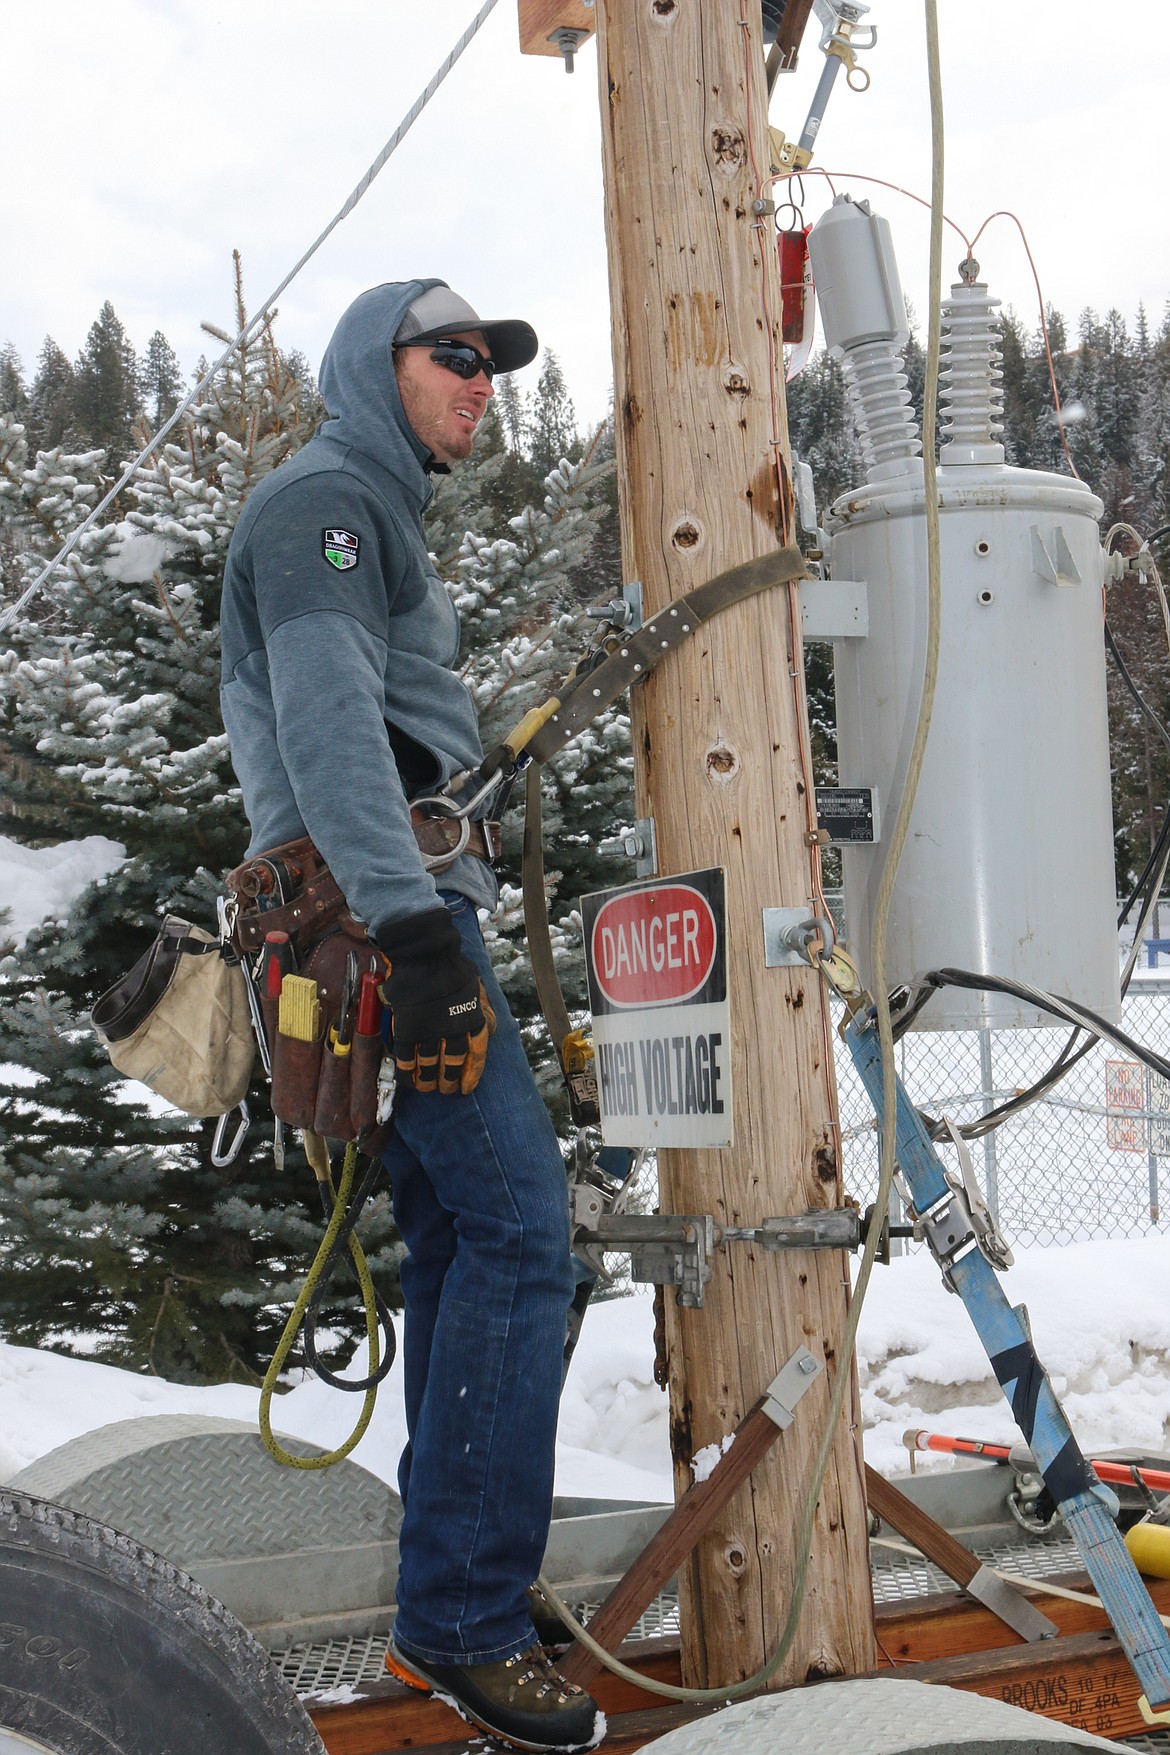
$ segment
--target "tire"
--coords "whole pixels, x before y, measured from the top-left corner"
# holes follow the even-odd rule
[[[303,1708],[249,1632],[195,1581],[153,1552],[93,1520],[21,1494],[0,1491],[0,1755],[319,1755],[325,1748]]]

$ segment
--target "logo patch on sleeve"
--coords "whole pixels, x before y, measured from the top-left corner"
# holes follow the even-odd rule
[[[347,570],[357,565],[360,551],[360,542],[358,536],[344,529],[327,528],[322,531],[322,553],[327,562],[340,571]]]

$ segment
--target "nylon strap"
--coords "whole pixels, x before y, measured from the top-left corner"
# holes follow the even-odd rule
[[[679,647],[718,612],[771,588],[808,576],[804,558],[794,546],[787,547],[727,570],[666,607],[595,666],[579,671],[561,690],[559,699],[531,712],[505,742],[514,755],[524,752],[531,758],[527,773],[522,868],[522,893],[530,963],[540,1006],[567,1090],[574,1123],[579,1127],[599,1124],[600,1115],[596,1076],[591,1067],[575,1070],[566,1065],[565,1046],[573,1031],[559,982],[551,942],[545,889],[539,766],[555,754],[635,682],[644,678],[667,653]]]
[[[566,1087],[574,1124],[578,1127],[599,1125],[600,1115],[596,1075],[590,1066],[576,1071],[566,1066],[565,1045],[573,1030],[559,982],[551,942],[544,878],[540,769],[535,762],[527,770],[522,868],[522,892],[530,965],[542,1014],[549,1032]]]
[[[593,669],[587,669],[573,677],[561,691],[557,708],[523,745],[534,762],[543,763],[562,748],[628,688],[648,674],[666,654],[684,643],[703,625],[721,611],[773,587],[808,576],[804,557],[796,547],[790,545],[716,575],[687,595],[668,604]]]

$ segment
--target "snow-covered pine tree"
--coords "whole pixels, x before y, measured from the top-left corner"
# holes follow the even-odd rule
[[[501,488],[533,466],[506,446],[503,429],[486,422],[473,462],[441,483],[427,530],[462,619],[465,677],[478,707],[485,747],[489,748],[530,709],[548,696],[586,648],[597,626],[582,614],[583,601],[620,595],[620,573],[601,580],[598,555],[616,552],[616,509],[612,494],[612,427],[605,422],[582,447],[572,432],[569,447],[581,451],[580,462],[564,461],[546,475],[540,507],[529,505],[503,520],[499,515]],[[633,874],[627,860],[600,852],[600,843],[633,820],[633,787],[628,714],[623,702],[606,711],[581,737],[545,767],[543,782],[547,887],[555,953],[569,1005],[584,1005],[584,982],[577,908],[580,895],[627,880]],[[501,911],[485,930],[499,976],[520,1023],[541,1085],[562,1129],[568,1124],[552,1051],[542,1026],[525,950],[520,888],[521,783],[506,821]],[[467,512],[479,513],[480,529]]]
[[[38,357],[37,370],[31,386],[27,437],[32,456],[39,450],[54,448],[67,442],[74,419],[73,404],[74,380],[73,368],[68,358],[52,338],[47,336]]]
[[[153,431],[158,431],[178,406],[183,394],[183,381],[179,359],[162,331],[156,331],[149,340],[139,371],[139,387],[144,403],[146,417]],[[290,366],[294,376],[300,375]]]
[[[127,969],[151,940],[161,912],[175,912],[211,928],[220,874],[240,859],[247,833],[218,712],[218,600],[227,541],[247,491],[307,437],[297,418],[304,394],[265,330],[223,376],[129,492],[126,522],[94,528],[11,635],[12,649],[0,656],[0,737],[9,760],[25,773],[5,832],[31,843],[98,832],[124,845],[128,857],[115,873],[83,894],[63,921],[45,923],[2,968],[5,996],[0,1026],[0,1329],[12,1340],[45,1342],[189,1380],[257,1377],[271,1355],[290,1298],[320,1238],[313,1179],[294,1162],[277,1178],[263,1125],[254,1126],[245,1152],[228,1171],[210,1165],[211,1128],[146,1104],[114,1074],[84,1022],[93,999]],[[11,602],[95,502],[107,460],[101,451],[71,456],[58,448],[31,459],[19,425],[8,416],[0,438],[0,515],[10,536],[0,602]],[[384,1289],[392,1283],[394,1258],[387,1201],[375,1202],[366,1236]],[[358,1315],[336,1301],[324,1314],[344,1355]],[[237,261],[237,328],[245,321]]]
[[[110,463],[117,465],[130,454],[132,429],[143,408],[137,359],[124,327],[107,299],[93,324],[75,367],[72,399],[75,421],[90,444],[103,447],[110,453]]]

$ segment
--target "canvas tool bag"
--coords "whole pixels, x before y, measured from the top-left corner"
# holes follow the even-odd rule
[[[166,916],[156,940],[128,973],[96,1002],[90,1017],[117,1070],[143,1083],[181,1111],[199,1118],[225,1114],[241,1103],[250,1082],[255,1052],[244,972],[216,937],[176,916]]]

